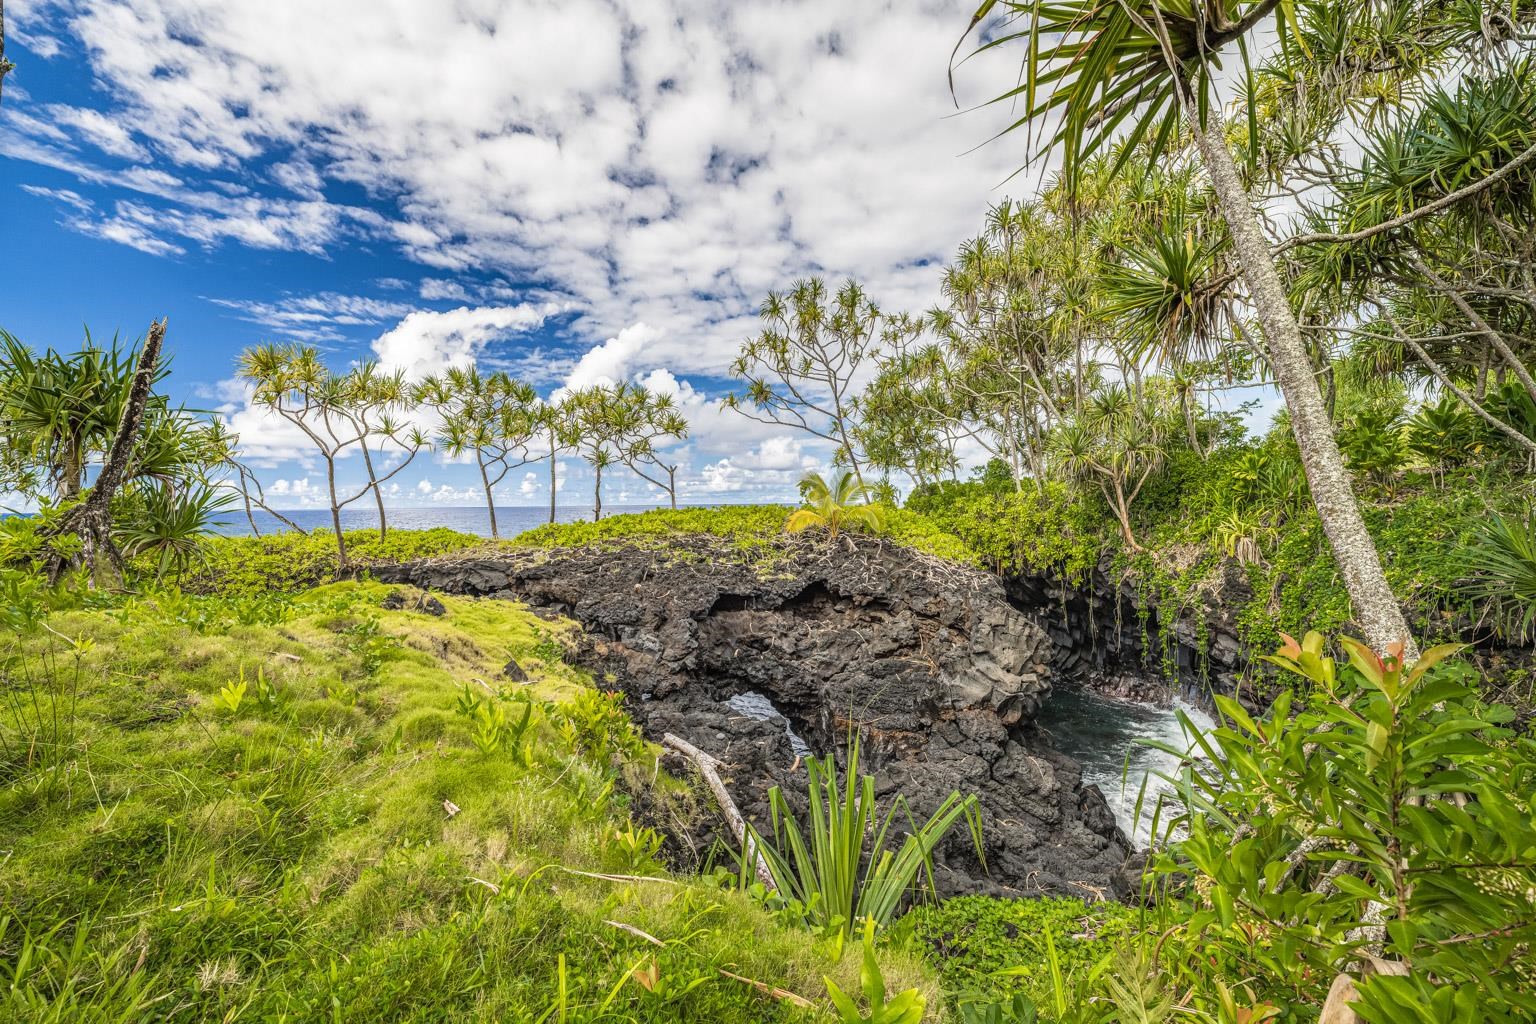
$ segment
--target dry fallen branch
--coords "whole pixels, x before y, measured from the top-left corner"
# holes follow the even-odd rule
[[[703,778],[714,796],[735,838],[749,857],[754,859],[757,878],[770,891],[777,891],[778,887],[765,859],[747,834],[745,821],[717,772],[722,762],[674,734],[668,733],[663,736],[663,746],[673,750],[688,758]]]
[[[680,885],[685,884],[675,879],[662,876],[649,876],[590,872],[557,865],[557,869],[568,874],[599,880],[615,882],[650,882],[671,885]]]
[[[816,1004],[806,998],[788,990],[737,974],[718,966],[714,968],[720,976],[749,985],[761,993],[803,1008],[816,1008]],[[614,920],[605,920],[604,923],[657,947],[667,948],[666,942],[632,925]]]

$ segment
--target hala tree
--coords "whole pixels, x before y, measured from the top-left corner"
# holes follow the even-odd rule
[[[78,537],[79,548],[66,554],[54,543],[49,569],[55,576],[77,561],[89,566],[96,580],[124,570],[124,556],[161,555],[162,570],[181,559],[227,501],[210,477],[229,455],[230,441],[212,425],[169,403],[159,387],[168,372],[161,357],[166,323],[154,323],[141,347],[126,349],[115,340],[104,348],[89,340],[77,353],[35,352],[10,335],[0,331],[0,475],[4,487],[35,500],[44,511],[42,532],[53,538]]]
[[[876,355],[897,337],[915,330],[918,325],[905,316],[886,316],[857,283],[849,279],[832,295],[821,278],[797,281],[788,293],[770,292],[759,312],[765,329],[743,345],[730,371],[745,382],[744,391],[727,395],[722,405],[760,422],[792,427],[834,444],[838,463],[848,465],[860,483],[864,483],[859,437],[858,391]]]
[[[1053,471],[1072,482],[1096,485],[1114,512],[1127,547],[1134,552],[1143,550],[1133,534],[1129,510],[1150,477],[1162,466],[1166,455],[1168,414],[1158,401],[1159,391],[1153,387],[1138,395],[1121,384],[1108,384],[1090,394],[1082,412],[1055,428],[1049,438],[1048,453]]]
[[[512,470],[535,461],[531,446],[545,436],[547,410],[542,406],[533,387],[502,372],[482,375],[475,366],[451,368],[440,376],[430,377],[416,387],[415,399],[437,411],[442,421],[437,433],[439,450],[455,458],[472,455],[478,470],[487,505],[492,538],[499,537],[494,490]]]
[[[1528,367],[1536,353],[1536,229],[1531,198],[1536,179],[1536,67],[1528,56],[1473,66],[1451,88],[1432,87],[1412,109],[1365,134],[1358,160],[1330,162],[1330,180],[1337,198],[1307,214],[1311,233],[1294,238],[1295,290],[1309,303],[1337,310],[1335,331],[1352,340],[1347,364],[1361,374],[1386,372],[1410,375],[1450,396],[1529,458],[1536,450],[1536,440],[1489,408],[1490,382],[1505,376],[1530,399],[1536,399],[1536,385]]]
[[[409,465],[420,451],[429,446],[429,439],[420,428],[399,418],[399,414],[409,409],[414,403],[413,391],[406,384],[403,370],[384,374],[376,362],[370,361],[357,366],[340,380],[333,415],[355,428],[359,437],[358,446],[376,506],[381,538],[387,536],[388,524],[382,485]],[[382,459],[392,456],[401,460],[381,478],[375,456]]]
[[[616,465],[625,465],[649,482],[670,492],[675,507],[675,465],[669,466],[662,462],[657,452],[657,442],[669,437],[679,439],[687,435],[687,423],[676,411],[669,397],[658,395],[637,384],[622,382],[612,385],[596,385],[573,392],[560,404],[564,412],[564,440],[594,469],[594,519],[600,519],[602,512],[602,477],[604,469]],[[639,466],[667,471],[668,483],[664,484],[640,470]]]
[[[629,401],[623,406],[624,417],[620,453],[621,460],[638,476],[668,494],[671,507],[677,508],[676,461],[667,462],[663,457],[662,448],[667,442],[684,440],[688,434],[688,421],[678,412],[671,396],[657,393],[641,387],[631,386]]]
[[[417,428],[403,428],[387,414],[400,401],[399,377],[382,377],[367,366],[339,376],[324,366],[315,347],[267,344],[246,350],[240,358],[239,375],[253,385],[253,400],[294,425],[312,442],[325,465],[329,507],[338,550],[338,569],[347,567],[347,551],[340,515],[342,509],[373,492],[404,469],[429,442]],[[345,493],[337,481],[337,464],[355,446],[363,447],[369,480],[351,493]],[[374,472],[367,444],[374,435],[405,447],[406,457],[381,477]],[[380,498],[381,532],[386,527]]]

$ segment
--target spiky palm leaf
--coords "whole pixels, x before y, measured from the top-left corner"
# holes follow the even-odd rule
[[[856,529],[878,534],[885,529],[884,508],[870,501],[869,488],[857,481],[853,473],[844,471],[829,481],[816,472],[807,473],[801,480],[801,492],[808,506],[792,513],[785,522],[785,532],[795,533],[814,528],[824,529],[834,541],[846,529]]]

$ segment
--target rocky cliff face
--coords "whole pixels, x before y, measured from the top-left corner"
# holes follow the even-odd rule
[[[379,578],[457,593],[517,599],[574,618],[587,629],[574,659],[628,694],[630,711],[652,739],[672,731],[731,765],[726,780],[746,816],[768,831],[767,790],[778,783],[793,797],[804,790],[806,776],[786,727],[818,754],[843,749],[849,731],[857,731],[884,797],[905,794],[915,813],[926,817],[952,789],[978,794],[984,811],[986,867],[977,862],[968,837],[955,835],[940,852],[938,882],[944,892],[985,891],[1004,894],[1119,892],[1128,847],[1098,789],[1082,786],[1076,763],[1051,749],[1032,721],[1050,687],[1051,638],[1008,602],[997,578],[876,541],[834,546],[809,538],[782,538],[765,551],[743,552],[716,538],[677,538],[658,548],[635,545],[422,562],[378,571]]]
[[[1257,713],[1266,709],[1275,695],[1272,672],[1255,663],[1238,639],[1236,611],[1252,597],[1249,585],[1237,563],[1228,561],[1189,601],[1165,605],[1130,581],[1111,575],[1108,559],[1084,581],[1076,584],[1045,576],[1014,575],[1002,579],[1010,603],[1048,633],[1055,647],[1051,666],[1057,681],[1085,685],[1105,694],[1150,703],[1164,703],[1180,692],[1201,699],[1214,692],[1234,697]]]

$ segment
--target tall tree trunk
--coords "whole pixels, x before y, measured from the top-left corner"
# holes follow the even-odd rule
[[[550,467],[549,522],[556,523],[557,511],[556,493],[557,487],[557,453],[555,432],[552,428],[549,433],[550,445],[551,450],[549,455]]]
[[[668,476],[669,482],[668,487],[671,509],[675,511],[677,507],[676,485],[675,476],[677,466],[668,467]]]
[[[491,539],[499,539],[499,534],[492,486],[488,478],[483,459],[477,451],[477,459],[484,492],[487,501]]]
[[[1407,661],[1417,660],[1418,649],[1401,609],[1386,580],[1376,546],[1363,521],[1297,320],[1275,265],[1274,258],[1225,141],[1219,112],[1212,106],[1204,124],[1185,90],[1187,118],[1231,235],[1233,246],[1266,340],[1269,361],[1286,402],[1291,424],[1319,517],[1341,571],[1356,620],[1364,632],[1366,641],[1380,653],[1401,642]]]
[[[595,473],[594,502],[594,522],[600,520],[602,512],[601,507],[601,480],[602,466],[594,463]]]
[[[337,499],[336,489],[334,456],[327,456],[327,478],[330,500],[330,509],[338,551],[338,575],[347,567],[348,561],[346,544],[341,524],[340,513],[340,506]]]
[[[82,542],[82,561],[89,568],[93,583],[102,576],[103,558],[120,577],[125,569],[122,557],[111,538],[110,502],[125,479],[138,437],[162,348],[167,321],[163,319],[152,323],[137,362],[117,430],[102,469],[84,502],[73,507],[60,521],[59,532],[74,532]],[[56,579],[64,567],[61,559],[50,565],[50,577]]]
[[[379,521],[380,540],[387,536],[387,521],[382,492],[377,478],[368,446],[367,436],[365,432],[360,441],[367,475],[375,497]]]

